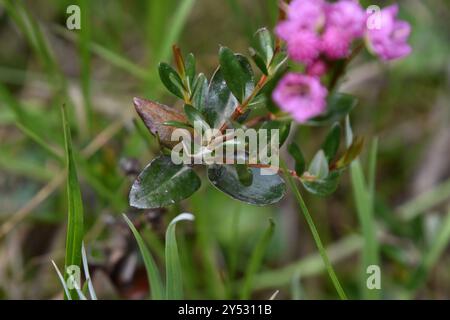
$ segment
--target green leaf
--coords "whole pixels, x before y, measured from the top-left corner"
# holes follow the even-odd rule
[[[201,183],[199,178],[192,168],[188,166],[174,164],[169,156],[161,156],[156,158],[148,165],[143,170],[133,184],[129,195],[130,205],[137,208],[158,208],[173,204],[190,196],[199,188]]]
[[[270,141],[271,137],[271,131],[272,129],[280,131],[279,132],[279,144],[280,148],[283,145],[287,138],[289,134],[291,126],[291,122],[285,122],[273,120],[274,121],[268,121],[264,122],[261,126],[261,129],[265,129],[268,130],[268,141]]]
[[[177,121],[165,121],[163,124],[163,125],[168,126],[179,128],[188,129],[192,129],[193,127],[188,123],[181,122]]]
[[[357,98],[351,95],[342,93],[334,93],[329,96],[327,100],[327,109],[325,113],[308,121],[308,124],[315,125],[322,125],[327,124],[338,121],[348,115],[358,102]]]
[[[354,138],[352,143],[346,151],[336,163],[334,167],[338,169],[343,168],[349,165],[352,161],[358,157],[358,156],[362,151],[364,144],[364,138],[362,137],[358,137],[358,136]]]
[[[81,268],[81,251],[83,236],[83,205],[80,187],[78,181],[77,172],[75,164],[69,123],[67,115],[67,111],[64,104],[62,107],[62,118],[64,133],[66,159],[67,163],[67,187],[68,209],[68,219],[66,245],[65,270],[68,266],[75,265]],[[77,290],[73,289],[69,291],[73,298],[76,291]],[[69,275],[65,272],[66,281]]]
[[[122,214],[125,220],[132,232],[135,238],[142,256],[146,270],[148,279],[149,287],[151,291],[151,299],[155,300],[159,300],[164,299],[164,287],[159,270],[153,258],[144,241],[138,231],[133,224],[125,214]]]
[[[246,56],[242,55],[243,54],[236,53],[235,55],[237,58],[240,64],[242,69],[246,75],[246,81],[244,89],[244,98],[248,98],[253,92],[255,87],[255,80],[253,70],[251,64]]]
[[[181,79],[177,72],[169,65],[163,62],[159,64],[159,72],[160,78],[162,82],[169,91],[180,99],[184,99],[183,91],[185,90]]]
[[[189,82],[190,87],[192,88],[193,86],[196,73],[196,65],[195,56],[191,53],[187,56],[185,64],[186,76]]]
[[[258,30],[256,34],[258,42],[258,51],[264,59],[265,61],[266,66],[269,66],[274,54],[274,41],[270,33],[267,28],[262,28]]]
[[[297,144],[293,142],[288,147],[288,151],[290,155],[294,158],[295,162],[295,170],[297,175],[300,176],[304,173],[306,165],[305,163],[305,159],[302,152],[300,148]]]
[[[262,175],[260,168],[250,168],[253,176],[252,184],[248,186],[245,186],[240,183],[235,167],[232,165],[213,165],[208,168],[208,178],[213,185],[220,190],[233,198],[250,204],[259,205],[267,205],[275,203],[282,199],[285,193],[285,182],[277,175]]]
[[[241,103],[251,94],[251,90],[249,90],[249,87],[254,87],[253,73],[246,58],[242,56],[235,55],[229,48],[225,47],[221,47],[219,51],[219,59],[224,78],[228,87],[236,98]]]
[[[244,164],[235,164],[235,168],[240,182],[241,184],[248,187],[249,186],[252,184],[253,178],[252,171]]]
[[[176,223],[184,220],[193,221],[195,217],[191,214],[187,213],[182,213],[173,219],[170,223],[167,229],[166,234],[166,245],[165,249],[166,263],[166,284],[167,288],[166,293],[166,298],[170,300],[179,300],[183,299],[183,289],[182,270],[178,250],[175,231]]]
[[[238,101],[231,92],[227,85],[223,75],[220,67],[216,69],[216,70],[212,78],[208,89],[208,93],[206,101],[205,110],[205,114],[209,124],[215,128],[220,128],[224,124],[234,111],[238,105]]]
[[[266,61],[264,61],[263,57],[256,51],[254,49],[250,48],[250,53],[253,60],[256,65],[264,75],[268,75],[269,74],[268,69],[266,65]]]
[[[308,170],[311,175],[319,179],[322,179],[328,176],[329,170],[328,162],[327,162],[324,151],[323,150],[319,150],[316,154],[311,162],[309,167]]]
[[[279,53],[275,55],[268,69],[269,74],[272,75],[276,74],[280,69],[281,71],[283,67],[286,66],[286,62],[288,61],[288,57],[286,53],[280,52]]]
[[[208,81],[206,77],[203,73],[200,73],[196,79],[194,84],[193,87],[191,97],[191,101],[194,107],[203,112],[205,108],[205,102],[207,97],[208,91]]]
[[[322,196],[327,196],[333,193],[337,189],[339,182],[340,174],[340,170],[332,171],[325,178],[321,178],[313,180],[301,179],[303,185],[307,191],[315,195]]]
[[[335,123],[332,127],[325,140],[321,147],[324,152],[328,162],[331,162],[334,158],[336,154],[339,147],[340,141],[341,128],[339,124],[340,123]]]
[[[202,135],[205,131],[210,129],[210,127],[206,120],[204,118],[200,111],[193,107],[193,106],[187,104],[184,106],[184,110],[187,117],[190,122],[194,127],[195,129],[197,126],[201,126],[200,127],[203,132],[197,132]]]
[[[260,267],[268,246],[273,235],[274,231],[275,224],[272,219],[269,219],[269,226],[262,236],[259,240],[251,256],[245,273],[244,282],[241,290],[240,299],[245,300],[249,299],[253,283],[253,278],[256,273]]]

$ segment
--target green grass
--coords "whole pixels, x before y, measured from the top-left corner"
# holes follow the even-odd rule
[[[176,224],[181,221],[190,221],[194,220],[194,215],[187,213],[182,213],[174,218],[169,224],[166,231],[165,256],[166,278],[165,287],[161,278],[158,267],[155,262],[143,239],[131,221],[124,214],[123,216],[131,230],[138,244],[144,263],[147,273],[149,285],[151,292],[151,299],[158,300],[166,299],[171,300],[178,300],[183,299],[184,294],[182,268],[175,231]]]
[[[409,298],[412,298],[417,291],[425,282],[430,274],[433,267],[437,262],[439,258],[444,251],[447,247],[450,240],[450,209],[447,214],[442,218],[440,225],[434,238],[432,242],[429,247],[425,249],[421,260],[419,265],[416,270],[412,275],[408,288],[411,292]]]
[[[78,181],[77,172],[74,159],[69,121],[67,117],[66,107],[63,105],[61,109],[62,111],[62,120],[64,131],[65,148],[67,167],[67,193],[68,205],[67,232],[65,262],[65,268],[74,265],[81,268],[81,251],[84,232],[83,219],[83,204],[80,187]],[[65,280],[69,276],[65,273]],[[68,292],[75,292],[75,290],[73,289]]]
[[[240,295],[240,299],[245,300],[250,298],[251,293],[253,285],[253,280],[254,276],[260,267],[263,261],[263,258],[267,250],[270,241],[273,235],[275,224],[272,219],[269,222],[269,226],[259,240],[249,260],[244,277],[244,281],[242,287]]]
[[[366,272],[368,266],[373,265],[379,265],[379,255],[378,240],[376,236],[376,222],[374,216],[375,179],[376,167],[377,148],[378,144],[377,139],[374,139],[369,153],[369,170],[368,179],[365,178],[362,166],[359,159],[354,160],[350,167],[350,172],[355,205],[364,240],[360,270],[360,283],[362,295],[365,299],[378,299],[380,296],[380,290],[371,290],[366,285],[366,280],[368,276]]]
[[[165,297],[164,286],[157,266],[153,258],[144,241],[137,230],[132,223],[125,214],[123,216],[128,225],[132,232],[138,244],[141,255],[144,261],[145,268],[146,268],[149,286],[151,294],[150,295],[151,299],[157,300],[161,300]]]

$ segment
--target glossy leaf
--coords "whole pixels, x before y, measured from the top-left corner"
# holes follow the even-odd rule
[[[211,128],[210,127],[199,110],[190,105],[186,104],[184,108],[185,113],[190,122],[194,127],[194,128],[199,127],[203,132],[198,132],[199,134],[203,134],[204,130],[205,131]]]
[[[196,73],[196,64],[195,57],[191,52],[188,56],[187,54],[185,65],[186,76],[189,82],[189,84],[192,90],[192,86],[193,86]]]
[[[308,171],[311,175],[319,179],[322,179],[328,176],[329,170],[328,162],[327,162],[324,151],[323,150],[319,150],[314,157],[309,166]]]
[[[183,91],[185,90],[181,79],[179,75],[171,66],[163,62],[159,64],[159,72],[160,78],[162,82],[169,91],[180,99],[184,99]]]
[[[294,158],[295,162],[295,170],[297,175],[300,176],[304,173],[306,164],[305,165],[305,160],[302,152],[300,148],[297,144],[293,143],[291,143],[288,147],[288,151],[290,155]]]
[[[266,65],[266,61],[264,61],[264,59],[258,52],[251,48],[250,49],[250,53],[253,60],[255,64],[260,70],[263,74],[267,75],[269,74],[268,69]]]
[[[221,47],[219,53],[219,59],[222,72],[227,85],[230,90],[241,104],[251,93],[251,91],[254,86],[254,82],[253,73],[250,65],[245,57],[236,55],[227,47]]]
[[[202,112],[204,111],[205,107],[205,102],[207,97],[208,91],[208,82],[206,76],[202,73],[200,73],[194,82],[191,97],[191,101],[193,106]]]
[[[173,204],[190,196],[199,188],[201,183],[199,178],[192,168],[181,164],[177,165],[173,163],[170,157],[166,156],[161,156],[156,158],[148,165],[143,170],[133,184],[131,189],[129,198],[131,206],[142,209],[151,208],[158,208]]]
[[[331,171],[329,175],[324,178],[315,179],[313,181],[305,179],[300,179],[303,185],[307,191],[315,195],[322,196],[327,196],[333,193],[337,189],[339,182],[340,175],[340,171],[336,170],[337,171]]]
[[[212,127],[216,128],[220,128],[224,124],[234,111],[238,105],[238,101],[231,92],[227,85],[222,73],[220,67],[216,69],[216,70],[212,78],[208,89],[208,93],[205,108],[205,112],[206,118],[208,122]]]
[[[271,61],[273,57],[274,51],[274,41],[270,33],[267,29],[268,28],[262,28],[257,31],[256,35],[258,40],[258,50],[263,58],[264,58],[266,65],[267,67]]]
[[[334,158],[338,150],[340,142],[341,128],[339,124],[340,123],[335,123],[332,127],[327,136],[323,144],[322,145],[322,149],[324,152],[328,162],[332,161]]]
[[[232,165],[213,165],[208,168],[208,178],[213,185],[220,190],[233,198],[250,204],[259,205],[267,205],[275,203],[281,200],[285,193],[285,184],[282,178],[277,175],[262,175],[260,168],[250,168],[253,175],[252,185],[245,186],[240,183],[235,167]]]
[[[358,101],[357,98],[351,95],[342,93],[334,93],[328,97],[327,102],[327,108],[325,113],[308,121],[309,124],[316,125],[322,125],[332,123],[340,120],[350,113],[351,111],[356,105]]]

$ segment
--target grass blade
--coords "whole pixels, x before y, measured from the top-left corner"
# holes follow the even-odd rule
[[[52,259],[51,261],[57,273],[59,279],[64,290],[65,296],[68,300],[72,300],[71,295],[68,289],[65,281],[59,269],[56,264]]]
[[[91,11],[90,1],[86,0],[80,0],[81,10],[81,24],[82,24],[80,32],[79,44],[78,47],[80,59],[80,65],[81,69],[80,71],[82,95],[83,95],[83,103],[85,110],[86,121],[86,125],[88,129],[88,133],[92,131],[93,127],[94,116],[93,109],[91,98],[91,92],[90,88],[91,84],[91,53],[89,47],[90,39],[91,37],[89,16]]]
[[[90,296],[92,300],[97,300],[97,298],[92,282],[89,272],[89,268],[87,258],[85,247],[83,242],[82,247],[82,259],[83,267],[88,288]]]
[[[170,28],[166,31],[166,35],[159,51],[156,61],[166,60],[170,54],[172,46],[176,41],[179,37],[180,33],[195,2],[195,0],[183,0],[178,6],[171,19],[171,23],[169,23]]]
[[[65,268],[72,265],[75,265],[81,268],[81,253],[83,234],[83,206],[80,187],[78,181],[72,146],[69,121],[68,121],[66,108],[64,104],[62,107],[62,117],[64,132],[65,146],[67,166],[68,175],[67,180],[68,213],[68,220],[66,245]]]
[[[167,288],[166,293],[166,298],[170,300],[179,300],[183,298],[183,288],[182,273],[175,231],[176,223],[180,221],[187,220],[194,221],[194,216],[189,213],[182,213],[173,219],[170,223],[167,229],[166,234],[166,284]]]
[[[362,252],[361,278],[360,281],[364,299],[374,299],[379,297],[379,290],[371,290],[366,287],[366,270],[369,265],[378,265],[378,243],[376,237],[376,228],[373,216],[373,195],[370,194],[366,185],[364,175],[360,161],[357,159],[351,164],[350,169],[353,193],[359,221],[364,239],[364,246]]]
[[[164,299],[164,288],[160,274],[155,262],[144,241],[138,231],[133,224],[124,213],[123,215],[124,218],[132,232],[138,244],[144,263],[147,272],[149,287],[151,290],[151,298],[154,300],[160,300]]]
[[[253,289],[259,290],[287,286],[292,283],[293,278],[300,274],[302,279],[318,275],[327,270],[319,253],[313,253],[284,267],[274,270],[270,270],[259,273],[255,276],[254,281]],[[327,247],[327,251],[331,262],[336,263],[350,258],[359,253],[363,245],[363,240],[361,236],[356,234],[352,234]],[[242,285],[239,281],[236,285]]]
[[[350,164],[350,172],[352,185],[353,195],[356,207],[358,217],[361,227],[364,240],[364,244],[362,252],[362,262],[360,272],[360,282],[362,295],[364,299],[380,299],[380,290],[372,290],[367,287],[366,282],[367,278],[366,269],[371,265],[379,265],[379,247],[376,235],[376,226],[374,216],[375,179],[376,171],[376,163],[378,144],[377,139],[374,139],[371,145],[369,157],[369,171],[367,183],[364,174],[360,160],[356,159]],[[353,136],[348,116],[346,122],[346,138],[348,146]]]
[[[410,290],[414,292],[422,286],[426,280],[432,268],[435,264],[440,256],[444,251],[448,245],[450,241],[450,210],[442,222],[438,232],[431,246],[427,249],[419,266],[415,273],[413,274],[411,282],[409,286]]]
[[[251,291],[253,284],[253,276],[258,270],[262,262],[264,255],[272,237],[274,230],[275,224],[271,218],[269,221],[269,226],[257,244],[250,258],[250,260],[246,270],[244,283],[241,292],[240,298],[243,300],[249,299]]]
[[[401,205],[398,209],[399,214],[402,219],[406,221],[410,221],[418,216],[422,213],[443,202],[450,197],[450,180],[447,180],[434,188],[428,191]]]

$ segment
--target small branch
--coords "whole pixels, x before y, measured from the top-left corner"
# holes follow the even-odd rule
[[[310,175],[309,173],[305,172],[300,176],[297,174],[295,170],[287,169],[286,168],[286,172],[291,176],[299,180],[314,181],[316,180],[316,177]],[[271,168],[271,166],[266,164],[247,164],[248,167],[259,168]],[[284,172],[284,170],[280,168],[278,170],[278,174],[283,174]]]

